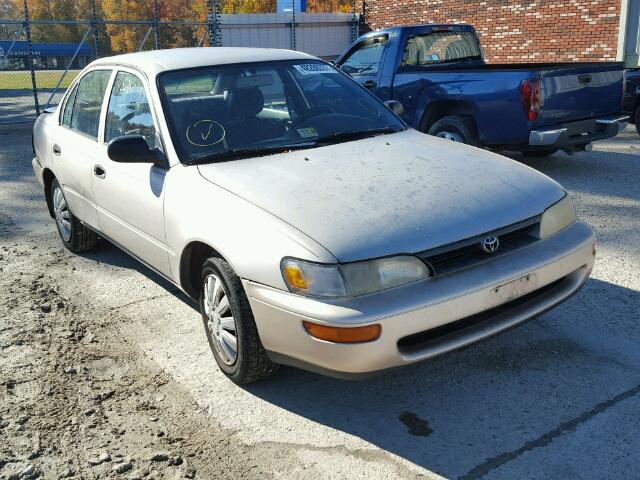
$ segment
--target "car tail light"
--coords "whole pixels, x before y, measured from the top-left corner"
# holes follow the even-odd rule
[[[520,95],[524,110],[528,120],[533,121],[537,120],[540,108],[542,102],[541,85],[540,79],[535,78],[533,79],[523,80],[520,85]]]

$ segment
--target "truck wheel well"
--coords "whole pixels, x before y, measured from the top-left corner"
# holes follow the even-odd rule
[[[44,193],[48,209],[51,217],[54,217],[52,200],[51,195],[51,185],[55,177],[55,176],[51,170],[47,168],[43,172]]]
[[[202,266],[207,259],[213,257],[218,257],[223,258],[215,249],[203,242],[195,241],[187,245],[183,251],[180,262],[180,282],[183,289],[193,300],[199,300],[199,294],[201,279],[201,272]]]
[[[471,105],[464,101],[437,101],[430,104],[424,113],[420,125],[420,131],[427,132],[435,122],[444,117],[454,115],[473,117],[475,123],[475,118],[473,109]]]

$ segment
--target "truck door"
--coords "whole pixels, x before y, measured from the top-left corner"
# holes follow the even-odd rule
[[[388,41],[388,35],[385,34],[376,36],[367,37],[350,49],[339,61],[338,65],[343,71],[351,76],[359,83],[377,95],[379,90],[380,70],[386,45]]]

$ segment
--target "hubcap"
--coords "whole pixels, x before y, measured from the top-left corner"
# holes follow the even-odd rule
[[[71,227],[69,210],[61,188],[57,187],[54,191],[53,196],[53,204],[54,216],[61,236],[66,243],[71,239]]]
[[[442,131],[443,132],[439,132],[436,136],[442,138],[452,141],[460,143],[464,143],[464,142],[461,136],[457,133],[456,132]]]
[[[207,328],[215,348],[220,357],[225,364],[230,365],[234,363],[237,357],[237,348],[236,325],[231,309],[227,293],[221,280],[217,275],[211,274],[206,277],[204,284],[204,305]]]

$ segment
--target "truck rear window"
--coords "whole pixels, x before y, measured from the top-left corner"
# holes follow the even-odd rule
[[[407,41],[403,55],[402,66],[415,66],[449,62],[470,59],[481,59],[481,50],[477,37],[474,32],[462,32],[449,31],[445,32],[434,32],[410,37]]]

